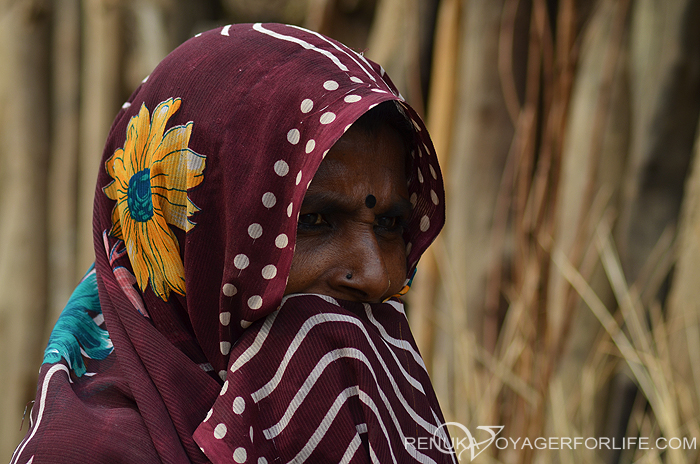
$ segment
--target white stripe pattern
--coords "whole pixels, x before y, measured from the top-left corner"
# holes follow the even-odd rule
[[[303,40],[293,37],[277,33],[263,27],[261,23],[256,23],[253,27],[254,30],[278,39],[290,42],[296,43],[306,49],[320,53],[328,58],[342,71],[348,72],[348,68],[333,54],[326,50],[320,49],[313,45]]]
[[[427,369],[419,353],[416,352],[408,341],[404,340],[399,340],[389,335],[384,328],[374,317],[370,305],[365,303],[364,307],[369,320],[377,328],[384,339],[394,346],[409,352],[417,363],[427,372]]]
[[[29,442],[35,435],[41,423],[45,406],[45,401],[50,380],[56,372],[61,370],[66,372],[66,374],[70,379],[69,370],[64,364],[55,364],[49,369],[44,378],[42,385],[40,404],[40,408],[37,417],[37,422],[30,435],[25,438],[13,455],[10,464],[16,464],[21,456],[22,453]],[[33,455],[32,457],[29,462],[33,462]]]
[[[232,374],[242,367],[256,355],[260,351],[279,312],[279,309],[269,315],[266,319],[261,329],[256,336],[255,340],[253,342],[232,364],[230,370]]]
[[[389,300],[385,302],[394,308],[394,309],[405,317],[406,316],[403,305],[399,302],[394,300]]]
[[[326,353],[316,365],[294,397],[284,414],[277,424],[263,431],[267,439],[272,439],[280,434],[293,417],[294,413],[302,403],[328,365],[333,362],[343,357],[356,359],[364,363],[374,378],[380,397],[390,413],[397,429],[401,430],[400,423],[393,413],[392,405],[379,385],[378,379],[369,360],[361,351],[355,348],[342,348]],[[436,433],[438,428],[421,417],[415,411],[408,403],[404,397],[390,372],[386,369],[384,370],[392,386],[394,393],[404,408],[415,422],[432,435]],[[252,395],[256,403],[260,400],[255,398],[257,392]]]
[[[373,464],[381,464],[371,444],[369,446],[370,453],[370,457],[372,461]]]
[[[253,397],[256,403],[271,394],[279,384],[289,362],[298,348],[306,337],[312,328],[319,324],[327,322],[347,322],[355,325],[361,330],[385,372],[390,372],[383,359],[361,321],[355,317],[334,313],[321,313],[307,319],[297,333],[294,339],[290,344],[275,374],[269,382],[257,391],[253,393]],[[392,350],[389,350],[397,365],[406,379],[411,385],[425,395],[425,393],[422,386],[419,381],[406,372],[402,365],[398,360]]]
[[[356,434],[353,439],[350,443],[339,464],[349,463],[354,456],[357,450],[361,444],[361,439],[359,435],[360,434]]]
[[[324,36],[314,31],[308,30],[304,28],[298,26],[292,25],[288,26],[314,35],[326,42],[332,46],[337,50],[346,55],[360,67],[364,72],[371,80],[376,82],[376,80],[372,73],[373,73],[372,67],[362,55],[351,53],[349,53],[345,50],[341,48],[336,44],[330,41]],[[365,64],[367,68],[357,61],[353,54],[359,57]]]
[[[376,406],[370,397],[356,386],[352,386],[347,388],[340,393],[309,440],[306,444],[290,463],[296,464],[305,462],[323,438],[330,427],[334,419],[349,397],[358,396],[362,402],[369,406],[375,414],[389,446],[391,451],[393,463],[397,463],[389,437],[388,432],[383,422]]]
[[[446,440],[446,431],[440,428],[439,408],[427,380],[424,364],[412,344],[406,318],[393,306],[377,307],[341,302],[326,296],[288,295],[279,309],[233,347],[228,389],[218,402],[223,403],[205,421],[216,438],[216,428],[223,423],[230,424],[229,433],[214,442],[235,451],[246,444],[235,438],[255,427],[258,438],[255,448],[285,451],[260,454],[269,461],[282,456],[282,462],[301,463],[323,460],[350,463],[362,455],[374,462],[392,463],[415,462],[426,464],[457,462],[434,449],[420,449],[407,443],[419,438]],[[235,404],[241,396],[252,401],[241,413],[236,411]],[[232,403],[237,419],[233,422],[229,419]]]

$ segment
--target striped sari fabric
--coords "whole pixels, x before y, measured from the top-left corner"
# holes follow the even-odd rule
[[[373,305],[339,301],[320,295],[294,295],[286,297],[280,310],[273,313],[247,331],[232,352],[229,374],[219,397],[194,436],[212,462],[247,462],[262,463],[283,462],[402,463],[409,462],[432,463],[454,462],[448,438],[440,426],[444,422],[422,359],[413,341],[401,302],[395,300]]]

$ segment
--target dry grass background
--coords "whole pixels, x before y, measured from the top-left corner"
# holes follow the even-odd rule
[[[448,421],[460,422],[474,432],[479,425],[503,425],[503,437],[651,437],[700,438],[700,169],[691,168],[700,151],[697,141],[700,105],[700,0],[0,0],[0,147],[0,373],[0,458],[8,457],[22,434],[17,430],[25,403],[34,397],[36,371],[48,333],[79,277],[92,259],[90,216],[94,177],[107,129],[122,100],[167,52],[196,32],[225,23],[270,20],[300,24],[342,40],[383,64],[411,104],[425,116],[441,160],[448,194],[448,223],[443,234],[425,256],[409,298],[409,317]],[[699,463],[698,450],[576,450],[498,449],[492,445],[474,460],[485,463]]]
[[[448,419],[465,424],[474,432],[479,425],[504,425],[503,437],[618,437],[659,437],[698,437],[698,397],[697,264],[697,174],[686,181],[697,126],[697,46],[688,25],[698,18],[696,2],[597,1],[513,2],[441,2],[441,8],[460,10],[444,21],[458,36],[456,93],[428,103],[428,122],[434,124],[434,109],[452,114],[450,134],[441,126],[435,133],[448,180],[449,224],[434,249],[429,275],[417,279],[411,315]],[[493,445],[477,458],[489,462],[698,462],[698,450],[512,450],[497,450]],[[436,42],[433,76],[441,75],[440,52],[447,53],[451,37]]]

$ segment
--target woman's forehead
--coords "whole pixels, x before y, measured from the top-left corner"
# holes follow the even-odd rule
[[[400,133],[388,124],[381,124],[377,129],[370,132],[360,127],[352,126],[331,148],[319,167],[333,166],[337,169],[355,167],[359,170],[363,170],[368,176],[377,172],[396,171],[402,173],[405,178],[406,165],[410,160],[409,151],[407,147],[408,142],[403,139]]]
[[[344,196],[355,204],[364,206],[368,195],[373,195],[375,204],[378,196],[383,202],[387,198],[397,201],[400,197],[408,199],[408,190],[405,166],[408,155],[405,145],[400,136],[394,129],[385,124],[376,131],[368,132],[361,128],[351,128],[333,146],[319,167],[306,194],[306,198],[312,193],[331,192],[340,197]]]

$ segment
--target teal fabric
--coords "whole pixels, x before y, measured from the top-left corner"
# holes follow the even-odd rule
[[[73,293],[61,314],[51,334],[44,356],[43,363],[53,364],[65,359],[73,372],[79,377],[86,373],[86,367],[83,357],[100,360],[104,359],[112,352],[113,348],[108,332],[100,327],[93,317],[99,317],[102,313],[99,301],[95,270],[93,265]]]

